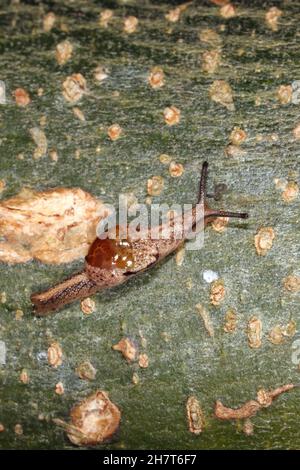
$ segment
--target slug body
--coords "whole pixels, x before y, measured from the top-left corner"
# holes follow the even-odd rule
[[[85,260],[85,267],[82,273],[77,274],[44,292],[32,295],[31,298],[36,314],[42,316],[76,300],[89,296],[100,290],[107,289],[121,284],[137,274],[146,270],[176,250],[200,222],[202,229],[217,217],[229,217],[248,218],[247,213],[237,213],[210,209],[206,201],[206,186],[208,163],[204,162],[202,168],[198,200],[196,205],[189,211],[180,216],[175,217],[167,222],[147,231],[141,231],[138,236],[131,234],[127,227],[124,234],[121,228],[117,227],[114,238],[96,238],[92,244]],[[160,236],[168,230],[168,237]]]

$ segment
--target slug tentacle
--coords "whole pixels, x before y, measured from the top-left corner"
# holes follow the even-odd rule
[[[89,279],[86,273],[84,272],[74,275],[70,278],[41,293],[32,294],[31,299],[34,306],[34,313],[38,316],[45,316],[65,305],[93,294],[97,292],[100,288],[90,279]]]
[[[207,185],[208,167],[208,163],[206,160],[204,163],[203,161],[199,186],[198,199],[197,203],[200,204],[204,204],[206,199],[207,194]]]
[[[240,218],[245,219],[249,217],[248,213],[241,213],[229,211],[217,210],[206,210],[205,215],[205,217],[221,217]]]

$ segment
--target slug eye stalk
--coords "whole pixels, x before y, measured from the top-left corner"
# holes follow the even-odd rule
[[[208,167],[208,162],[206,160],[202,165],[201,177],[200,179],[198,197],[197,204],[204,204],[204,208],[206,206],[207,192]],[[219,210],[210,210],[205,210],[204,217],[222,217],[237,218],[248,219],[248,213],[241,212],[243,213],[229,211]]]

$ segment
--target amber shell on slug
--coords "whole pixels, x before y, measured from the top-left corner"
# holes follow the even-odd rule
[[[91,267],[109,270],[120,269],[125,271],[133,269],[134,265],[134,257],[131,242],[124,238],[123,238],[119,228],[117,225],[114,238],[96,238],[92,244],[86,257],[86,263]]]

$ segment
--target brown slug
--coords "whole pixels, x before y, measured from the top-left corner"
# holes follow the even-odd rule
[[[151,230],[151,238],[149,230],[140,232],[138,237],[131,237],[129,232],[124,239],[121,229],[117,227],[115,239],[107,238],[96,238],[92,244],[86,257],[84,271],[74,275],[70,278],[41,293],[32,294],[31,298],[36,315],[43,316],[72,302],[92,295],[98,291],[116,286],[126,281],[137,274],[146,270],[176,250],[185,239],[191,234],[201,218],[203,224],[203,228],[217,217],[229,217],[248,218],[248,213],[239,213],[210,209],[206,201],[206,187],[208,163],[204,162],[202,168],[198,200],[196,205],[190,210],[179,216],[175,217],[167,222],[168,226],[163,223]],[[164,239],[160,236],[166,228],[172,229],[169,237]],[[197,209],[200,209],[200,216]]]

